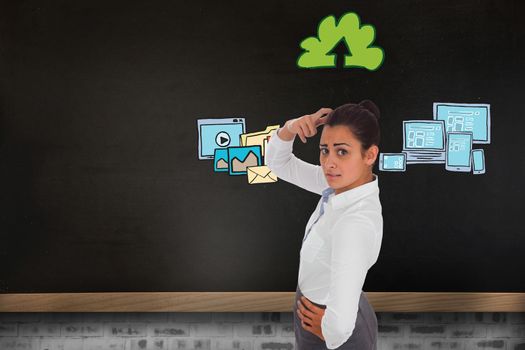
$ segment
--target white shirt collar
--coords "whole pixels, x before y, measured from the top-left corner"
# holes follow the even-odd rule
[[[378,176],[375,174],[373,174],[373,181],[364,184],[336,195],[335,194],[335,190],[329,187],[323,191],[323,197],[329,196],[329,200],[328,203],[333,209],[337,209],[354,204],[363,198],[376,192],[379,191],[378,182]]]

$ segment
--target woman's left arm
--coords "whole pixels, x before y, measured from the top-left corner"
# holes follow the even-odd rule
[[[334,349],[346,342],[353,332],[357,317],[360,297],[368,269],[375,263],[374,259],[377,255],[376,251],[377,227],[369,216],[358,213],[341,218],[333,227],[332,235],[331,280],[327,305],[321,324],[322,334],[329,349]]]

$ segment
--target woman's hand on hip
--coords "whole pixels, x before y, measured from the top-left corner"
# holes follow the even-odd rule
[[[293,136],[298,135],[304,144],[306,142],[306,138],[316,135],[318,126],[322,125],[326,122],[326,118],[329,113],[332,112],[332,108],[321,108],[316,112],[310,115],[306,115],[301,117],[289,120],[285,124],[284,129]]]
[[[321,320],[325,313],[325,309],[317,307],[313,304],[306,298],[302,296],[300,301],[298,301],[298,311],[297,309],[298,316],[301,320],[301,324],[304,329],[312,333],[317,336],[322,340],[325,340],[322,334],[321,327]]]

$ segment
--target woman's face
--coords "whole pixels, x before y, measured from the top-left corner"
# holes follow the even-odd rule
[[[325,125],[321,134],[320,147],[320,163],[329,186],[338,194],[366,183],[372,180],[372,167],[377,157],[378,147],[374,145],[369,148],[363,155],[361,143],[347,126],[343,125],[331,126]]]

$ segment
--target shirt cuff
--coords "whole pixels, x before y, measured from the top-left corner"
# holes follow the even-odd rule
[[[330,332],[329,327],[326,321],[324,316],[321,320],[321,333],[322,333],[325,340],[326,347],[329,349],[336,349],[342,345],[350,338],[351,334],[341,335],[336,335],[332,332]]]
[[[284,140],[278,135],[278,131],[282,129],[284,127],[282,127],[278,129],[273,131],[270,136],[270,140],[269,142],[273,143],[276,147],[280,149],[285,148],[292,149],[295,138],[289,141]]]

